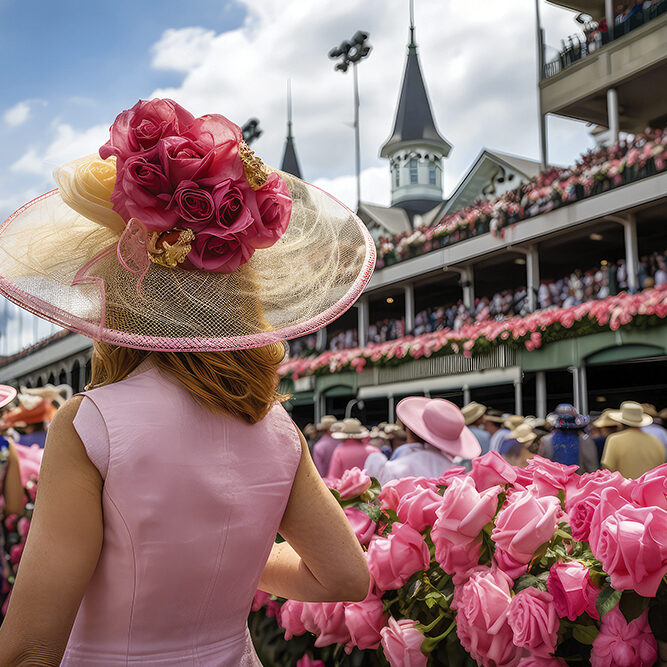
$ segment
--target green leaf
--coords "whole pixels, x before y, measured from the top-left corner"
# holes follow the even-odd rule
[[[608,584],[605,584],[598,595],[596,602],[596,608],[601,618],[618,604],[623,593],[614,589]]]
[[[627,623],[629,623],[642,615],[649,605],[651,599],[640,596],[634,591],[625,591],[620,599],[619,608],[623,614]]]
[[[594,625],[573,625],[573,638],[582,644],[591,645],[599,633],[599,629]]]

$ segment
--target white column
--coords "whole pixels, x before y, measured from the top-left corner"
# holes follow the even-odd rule
[[[463,402],[465,406],[471,402],[471,394],[470,387],[467,385],[463,385],[462,390],[463,388]]]
[[[614,14],[613,4],[613,0],[605,0],[605,16],[607,24],[608,30],[611,31],[613,30],[615,17]]]
[[[582,365],[580,369],[580,412],[583,414],[588,414],[589,409],[588,402],[587,374],[586,365]]]
[[[533,312],[539,307],[537,296],[540,283],[539,266],[539,255],[537,246],[531,246],[527,249],[526,258],[527,282],[527,287],[528,303],[530,311]]]
[[[461,280],[463,296],[463,302],[466,307],[467,308],[472,311],[475,305],[474,280],[473,266],[466,266],[461,272]]]
[[[619,114],[617,92],[614,88],[607,89],[607,100],[608,122],[610,132],[611,140],[613,144],[617,143],[619,138]]]
[[[627,220],[623,222],[624,231],[626,263],[628,287],[629,291],[634,292],[639,289],[637,270],[639,261],[638,254],[636,219],[632,215]]]
[[[540,418],[545,418],[547,413],[547,399],[546,376],[545,371],[538,371],[536,374],[536,416]]]
[[[411,284],[404,286],[405,316],[405,333],[410,334],[413,332],[415,324],[414,286]]]
[[[394,423],[395,419],[395,400],[393,395],[388,395],[388,423]]]
[[[357,301],[356,305],[358,310],[358,341],[360,346],[364,346],[367,341],[369,322],[368,296],[363,296]]]
[[[538,123],[539,143],[540,161],[542,169],[546,169],[548,162],[547,129],[546,114],[543,113],[542,98],[542,94],[539,86],[544,74],[544,33],[541,26],[540,11],[540,0],[535,0],[536,24],[536,46],[538,105]]]
[[[322,395],[318,392],[314,392],[314,418],[315,424],[319,423],[323,414],[321,408],[321,401]]]
[[[568,370],[572,373],[573,393],[573,398],[572,402],[574,406],[577,411],[581,412],[580,385],[580,369],[577,367],[570,367]]]
[[[523,415],[522,394],[522,380],[514,380],[515,404],[515,414],[519,415]]]

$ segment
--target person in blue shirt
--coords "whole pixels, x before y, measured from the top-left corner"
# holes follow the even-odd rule
[[[491,435],[485,428],[484,423],[485,417],[487,410],[486,406],[473,401],[464,406],[461,411],[465,419],[465,424],[475,436],[479,443],[481,448],[481,455],[485,454],[489,451]]]

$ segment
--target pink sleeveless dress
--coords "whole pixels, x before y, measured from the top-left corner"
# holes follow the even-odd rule
[[[300,439],[283,406],[276,404],[261,422],[254,424],[213,413],[195,403],[186,388],[148,363],[141,365],[139,373],[123,381],[85,393],[74,423],[90,457],[104,478],[103,497],[104,533],[102,553],[81,605],[61,664],[69,667],[110,665],[211,666],[260,666],[249,636],[246,621],[253,597],[285,509],[300,456]]]

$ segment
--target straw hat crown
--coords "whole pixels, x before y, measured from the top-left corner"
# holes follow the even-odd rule
[[[509,434],[508,438],[514,439],[518,442],[523,444],[527,444],[533,442],[537,437],[528,423],[521,423]]]
[[[461,411],[465,419],[466,426],[473,424],[483,416],[486,412],[486,406],[473,401],[464,406]]]
[[[652,417],[644,413],[642,407],[639,403],[632,401],[626,401],[621,404],[619,411],[613,410],[609,412],[609,417],[616,422],[627,426],[640,428],[650,425],[654,421]]]
[[[349,439],[361,439],[369,437],[370,433],[361,423],[357,418],[345,418],[342,423],[342,429],[331,433],[332,438],[344,440]]]

